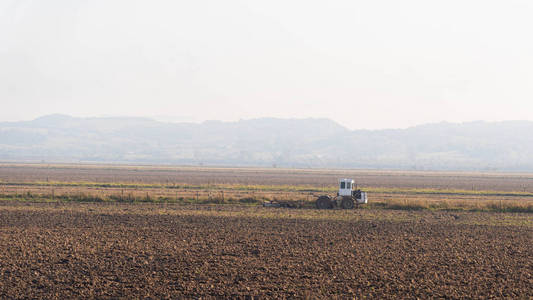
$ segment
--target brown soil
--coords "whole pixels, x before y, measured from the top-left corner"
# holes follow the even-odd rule
[[[121,298],[243,297],[247,296],[274,297],[320,297],[425,298],[432,297],[455,298],[487,298],[492,297],[533,298],[533,221],[530,215],[512,214],[384,211],[378,210],[332,211],[274,209],[230,206],[200,206],[101,204],[57,204],[1,203],[0,211],[0,298]]]

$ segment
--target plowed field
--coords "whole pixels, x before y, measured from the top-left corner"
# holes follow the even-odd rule
[[[257,296],[261,297],[416,298],[440,297],[451,298],[488,298],[492,297],[533,298],[533,219],[530,214],[523,214],[377,210],[333,211],[273,209],[232,206],[185,206],[157,204],[131,204],[29,203],[5,202],[0,205],[0,298],[131,298],[234,297]]]
[[[70,164],[10,164],[0,163],[0,181],[13,182],[58,181],[81,181],[123,183],[127,182],[142,183],[149,183],[228,184],[295,185],[331,186],[335,187],[339,178],[355,178],[357,184],[363,187],[421,188],[485,190],[514,191],[533,192],[533,174],[527,173],[498,173],[407,171],[366,170],[289,169],[231,168],[160,166],[102,165]]]

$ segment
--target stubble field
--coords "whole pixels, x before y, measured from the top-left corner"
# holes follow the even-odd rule
[[[283,201],[302,207],[313,207],[317,196],[323,194],[335,195],[339,178],[354,178],[359,188],[369,193],[370,203],[367,207],[401,209],[447,209],[482,211],[533,212],[533,174],[477,173],[449,172],[393,171],[357,170],[312,170],[232,168],[181,167],[109,165],[60,165],[30,164],[0,164],[0,199],[39,202],[47,201],[80,202],[135,202],[197,204],[241,204],[256,205],[268,201]]]

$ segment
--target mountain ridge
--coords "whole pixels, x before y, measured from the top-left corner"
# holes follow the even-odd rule
[[[0,161],[68,161],[172,164],[297,167],[322,168],[369,168],[455,170],[492,170],[533,171],[533,122],[527,121],[474,122],[454,123],[445,122],[425,124],[402,129],[351,130],[331,120],[320,118],[296,119],[264,118],[244,120],[234,122],[210,121],[199,123],[173,123],[157,121],[149,118],[128,117],[80,118],[57,114],[40,117],[32,121],[0,122]]]

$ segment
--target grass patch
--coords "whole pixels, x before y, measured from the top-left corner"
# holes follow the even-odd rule
[[[332,195],[336,192],[336,187],[291,186],[287,185],[274,186],[268,185],[225,185],[149,184],[123,183],[71,182],[50,182],[14,183],[0,182],[0,186],[6,186],[0,194],[0,198],[6,201],[10,200],[40,202],[88,202],[161,203],[204,204],[223,204],[260,205],[266,201],[275,201],[292,204],[296,207],[314,208],[316,196],[323,193]],[[473,191],[463,190],[376,188],[364,188],[370,194],[370,203],[360,208],[378,208],[396,210],[409,210],[413,211],[426,210],[513,212],[533,213],[533,201],[527,197],[533,197],[533,193],[525,192]],[[12,191],[21,186],[24,192]],[[500,197],[507,198],[502,201],[492,201]],[[395,199],[393,195],[402,195],[401,199]],[[443,195],[452,197],[440,197],[436,195]]]
[[[415,199],[406,199],[404,200],[388,200],[380,202],[374,202],[369,204],[370,207],[398,210],[411,210],[415,211],[422,210],[462,211],[498,212],[533,213],[533,202],[508,201],[460,201],[454,200],[434,201]]]
[[[90,182],[65,182],[55,181],[45,182],[40,181],[36,182],[0,182],[0,186],[26,186],[59,187],[84,187],[107,188],[146,189],[167,189],[190,190],[223,190],[232,191],[291,192],[314,193],[325,193],[332,194],[338,191],[336,186],[330,186],[324,187],[300,185],[250,185],[228,184],[206,184],[202,185],[182,184],[160,184],[128,183]],[[533,197],[533,192],[503,191],[479,190],[443,189],[411,188],[366,187],[362,190],[371,193],[397,194],[410,195],[434,195],[489,196],[516,197]]]

